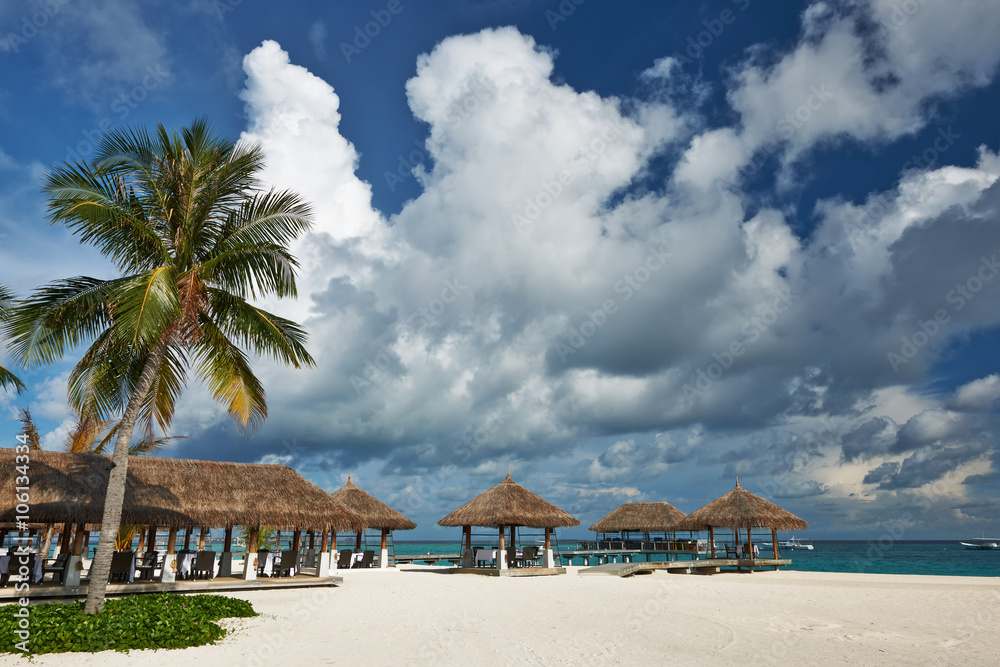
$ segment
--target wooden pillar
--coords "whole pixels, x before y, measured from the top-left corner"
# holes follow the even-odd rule
[[[185,536],[183,549],[186,551],[189,550],[191,534],[194,526],[188,526],[185,530]]]
[[[383,528],[381,531],[381,536],[380,549],[385,551],[387,542],[387,529]]]
[[[359,551],[361,550],[362,536],[362,531],[357,531],[356,536],[356,544],[355,549]]]
[[[752,537],[751,533],[751,529],[748,525],[747,530],[747,549],[749,553],[745,556],[752,560],[754,559]],[[753,572],[753,565],[751,565],[751,572]]]
[[[89,549],[90,531],[83,531],[82,554],[84,557],[88,557],[89,553]],[[79,524],[80,527],[82,527],[86,524]]]
[[[147,553],[153,553],[156,549],[156,540],[158,527],[154,524],[151,524],[148,528],[147,532],[146,547]]]
[[[177,532],[177,527],[171,527],[169,531],[167,546],[167,554],[174,554],[176,550]]]
[[[69,522],[66,522],[60,537],[60,553],[71,554],[71,547],[70,542],[73,528],[73,524]]]
[[[72,555],[81,556],[84,546],[85,536],[87,535],[88,531],[83,530],[86,524],[77,524],[75,536],[72,549]]]
[[[501,566],[505,563],[506,554],[505,551],[506,550],[505,541],[504,527],[502,524],[499,528],[499,544],[497,556],[497,563],[498,569],[506,569]]]
[[[323,552],[327,552],[328,548],[328,530],[324,529],[321,535],[321,544],[320,549],[321,553]]]
[[[311,530],[308,533],[309,540],[308,543],[308,549],[312,551],[315,547],[315,531]]]
[[[331,540],[330,549],[331,553],[336,554],[337,550],[337,532],[335,528],[331,528]]]
[[[136,554],[141,553],[145,544],[146,526],[138,526],[138,539],[136,549]]]
[[[463,526],[463,531],[465,539],[465,548],[470,551],[472,547],[471,542],[471,525],[467,526]]]
[[[546,526],[544,534],[544,547],[547,552],[551,547],[551,528]]]
[[[232,526],[228,526],[225,528],[224,547],[224,552],[232,552],[232,533],[233,531]]]
[[[712,560],[716,558],[716,553],[714,541],[714,531],[712,526],[709,526],[709,537],[711,556]]]
[[[301,541],[301,530],[295,530],[293,534],[293,538],[291,548],[292,550],[297,551],[299,550]]]
[[[776,561],[779,557],[778,552],[778,545],[776,537],[776,530],[772,528],[771,532],[772,532],[773,557]],[[775,565],[774,569],[777,570],[779,569],[777,565]]]
[[[275,548],[276,551],[280,551],[281,547],[281,531],[280,529],[276,531]]]
[[[198,551],[202,551],[204,550],[206,534],[206,527],[202,526],[199,532]]]

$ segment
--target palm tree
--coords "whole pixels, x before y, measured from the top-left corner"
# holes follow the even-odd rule
[[[6,322],[9,317],[10,309],[13,299],[13,293],[5,285],[0,285],[0,323]],[[0,388],[12,387],[19,392],[25,387],[21,381],[12,373],[2,366],[0,366]]]
[[[104,419],[121,414],[110,470],[102,526],[85,609],[89,614],[101,612],[124,498],[130,439],[138,422],[150,433],[154,422],[166,433],[189,369],[202,379],[243,431],[254,431],[268,415],[264,389],[250,367],[248,352],[298,367],[315,364],[304,346],[306,334],[298,324],[255,307],[253,298],[296,296],[294,270],[298,266],[287,245],[310,226],[309,210],[296,193],[261,189],[257,176],[263,165],[262,149],[215,136],[202,118],[177,134],[159,125],[151,136],[144,128],[111,130],[102,140],[91,163],[65,164],[48,174],[44,185],[51,223],[61,223],[113,260],[122,275],[109,279],[74,277],[43,286],[17,305],[8,326],[12,349],[25,366],[53,362],[78,343],[91,343],[69,376],[69,401],[78,412]]]
[[[72,453],[91,453],[104,454],[108,444],[114,442],[120,429],[121,422],[102,419],[95,416],[77,413],[75,423],[64,439],[65,451]],[[148,454],[186,436],[180,436],[156,438],[147,433],[142,440],[129,444],[129,456]],[[19,420],[23,423],[22,432],[30,449],[41,449],[39,433],[28,408],[21,408]]]

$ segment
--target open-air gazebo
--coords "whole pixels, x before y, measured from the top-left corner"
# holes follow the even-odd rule
[[[516,547],[515,528],[521,526],[544,530],[544,547],[542,557],[542,568],[551,569],[556,567],[551,546],[551,534],[553,528],[578,526],[580,522],[566,512],[512,481],[508,470],[506,478],[500,483],[477,496],[439,521],[439,526],[463,527],[462,567],[470,567],[474,565],[472,545],[472,526],[498,529],[498,547],[496,559],[496,572],[506,573],[510,565],[507,561],[505,529],[509,529],[510,547]]]
[[[754,555],[752,529],[759,528],[770,529],[773,547],[773,558],[778,560],[777,531],[802,530],[807,529],[807,523],[802,519],[774,504],[746,490],[740,486],[737,478],[735,489],[690,514],[678,523],[678,528],[686,530],[708,531],[712,559],[716,558],[714,538],[714,527],[732,528],[738,544],[740,531],[744,529],[747,539],[746,545],[739,545],[742,558],[752,559]]]
[[[145,545],[152,552],[159,529],[170,531],[160,581],[168,583],[175,579],[177,533],[185,528],[185,547],[194,527],[200,527],[198,549],[203,549],[209,528],[225,528],[225,542],[219,575],[252,579],[256,578],[256,537],[262,525],[294,531],[293,549],[298,550],[301,532],[321,533],[321,549],[314,560],[318,577],[328,576],[330,565],[327,535],[331,531],[363,528],[362,519],[287,466],[146,457],[131,457],[129,463],[121,523],[140,526],[139,551]],[[102,520],[111,457],[37,450],[30,452],[30,503],[26,503],[30,522],[48,525],[63,524],[60,552],[69,554],[66,586],[80,585],[83,536]],[[232,572],[232,527],[245,526],[248,536],[242,572]],[[0,449],[0,483],[13,489],[16,475],[14,449]],[[12,494],[0,497],[0,522],[14,521],[20,512]]]
[[[332,499],[360,516],[364,525],[356,534],[356,549],[360,550],[362,545],[362,531],[372,529],[380,531],[380,543],[379,568],[387,568],[389,561],[389,549],[387,545],[387,537],[391,537],[391,530],[411,530],[417,527],[415,523],[402,514],[367,493],[354,484],[349,473],[347,482],[339,489],[331,494]],[[334,533],[333,551],[337,551],[336,533]]]
[[[680,521],[685,518],[685,514],[665,500],[655,502],[636,502],[623,504],[588,528],[598,534],[597,549],[609,549],[636,550],[640,552],[664,552],[668,557],[674,552],[697,551],[697,541],[684,540],[678,541],[675,536]]]

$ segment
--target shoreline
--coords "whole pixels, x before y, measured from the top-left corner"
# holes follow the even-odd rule
[[[709,657],[749,664],[778,664],[794,654],[822,664],[837,662],[874,664],[991,662],[996,654],[993,636],[1000,621],[1000,579],[992,577],[780,571],[707,575],[654,574],[627,578],[578,576],[579,566],[568,566],[566,575],[528,578],[498,578],[450,573],[440,567],[409,565],[393,570],[343,571],[344,585],[337,588],[242,592],[230,596],[250,601],[261,616],[250,619],[227,619],[219,623],[231,633],[218,644],[174,651],[85,654],[47,654],[33,659],[38,665],[124,665],[147,661],[210,661],[244,665],[385,663],[429,665],[497,664],[514,661],[545,665],[591,665],[684,663]],[[3,655],[0,664],[25,664],[20,656]]]

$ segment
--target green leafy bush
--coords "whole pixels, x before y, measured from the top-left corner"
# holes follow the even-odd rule
[[[257,616],[249,602],[218,595],[182,595],[163,593],[131,596],[106,602],[102,613],[95,615],[84,614],[82,601],[67,604],[51,603],[28,607],[30,636],[27,645],[30,653],[82,652],[159,648],[182,648],[213,643],[227,633],[213,621],[229,617],[250,617]],[[22,640],[14,632],[20,628],[15,613],[22,607],[12,604],[0,607],[0,652],[22,652],[14,645]]]

